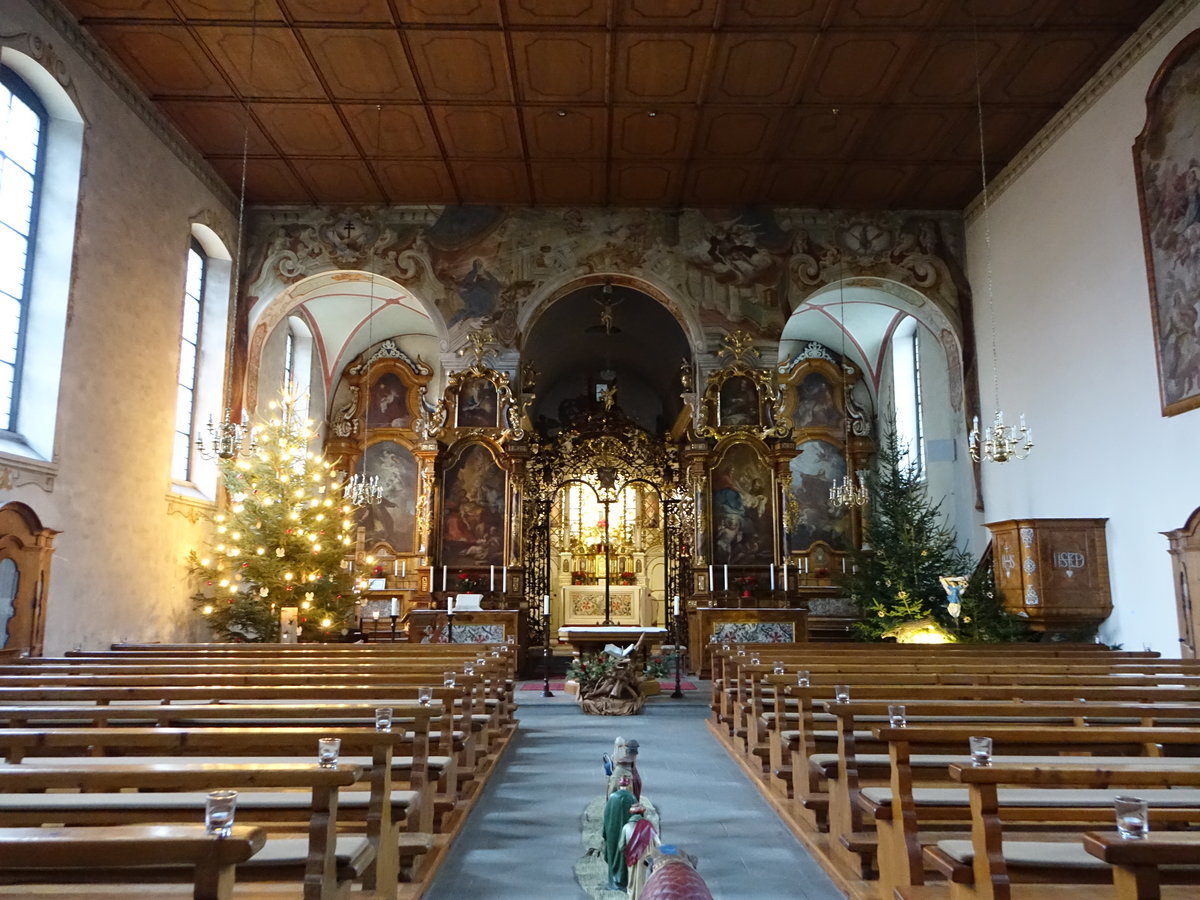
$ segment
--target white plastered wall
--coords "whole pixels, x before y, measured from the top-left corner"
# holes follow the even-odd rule
[[[1146,642],[1162,652],[1176,653],[1178,633],[1170,564],[1161,532],[1179,527],[1200,502],[1200,409],[1170,418],[1161,417],[1146,269],[1131,147],[1144,122],[1146,91],[1162,60],[1184,36],[1200,26],[1200,8],[1194,7],[990,204],[990,239],[999,366],[1000,403],[1010,418],[1025,412],[1037,445],[1027,461],[984,465],[985,522],[1020,517],[1108,517],[1108,551],[1115,611],[1102,630],[1102,638],[1138,650]],[[979,214],[968,226],[969,269],[975,290],[975,328],[979,343],[982,419],[994,413],[985,248],[987,221]]]
[[[56,540],[47,610],[46,651],[52,655],[76,645],[95,647],[119,638],[168,640],[198,637],[184,561],[188,550],[202,542],[206,527],[197,507],[170,497],[170,464],[185,258],[192,222],[204,220],[227,239],[237,230],[233,214],[74,49],[73,45],[21,0],[0,3],[0,34],[35,36],[59,59],[86,125],[76,240],[58,409],[44,409],[44,415],[58,417],[54,443],[55,475],[45,487],[11,471],[11,487],[0,490],[0,501],[21,500],[34,508],[46,526],[63,531]]]

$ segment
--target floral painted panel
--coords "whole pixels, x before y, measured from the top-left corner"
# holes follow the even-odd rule
[[[570,618],[582,617],[604,616],[604,600],[603,595],[594,596],[588,595],[573,595],[569,598],[571,606],[569,613]],[[609,604],[612,616],[621,617],[631,617],[633,613],[633,597],[629,594],[620,594],[614,591],[610,593]]]
[[[795,643],[795,625],[789,622],[738,622],[736,623],[721,623],[714,626],[714,634],[716,642],[723,643]]]
[[[505,630],[503,624],[473,624],[469,625],[456,625],[454,629],[454,643],[503,643],[505,639]],[[420,643],[448,643],[448,629],[445,625],[436,627],[427,626],[421,638]]]

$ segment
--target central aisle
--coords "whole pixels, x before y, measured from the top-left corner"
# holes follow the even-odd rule
[[[706,681],[679,701],[665,695],[649,699],[642,715],[631,717],[583,716],[569,694],[543,699],[539,690],[517,691],[519,727],[507,751],[425,897],[432,900],[547,898],[553,900],[587,897],[575,880],[573,866],[585,851],[581,842],[581,818],[588,803],[605,792],[601,753],[610,752],[616,735],[640,741],[638,763],[646,796],[659,808],[663,842],[677,844],[699,858],[699,868],[716,900],[783,900],[838,900],[843,897],[707,729],[709,686]]]

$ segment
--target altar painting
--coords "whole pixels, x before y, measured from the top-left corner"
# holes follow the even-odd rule
[[[816,372],[811,372],[793,389],[796,393],[794,410],[792,414],[793,425],[797,428],[818,427],[842,429],[843,417],[836,403],[833,386],[823,374]]]
[[[371,477],[378,476],[382,493],[381,501],[363,507],[357,512],[359,524],[365,527],[367,545],[373,548],[384,542],[396,553],[412,552],[414,545],[414,515],[417,468],[416,460],[407,448],[393,441],[380,441],[370,445],[357,468],[358,473]]]
[[[480,427],[493,428],[497,427],[498,400],[496,386],[488,379],[476,377],[464,381],[458,395],[456,424],[460,427]]]
[[[718,565],[763,565],[772,563],[774,552],[771,493],[773,481],[771,468],[764,463],[752,446],[736,442],[724,455],[711,474],[711,515],[713,562]]]
[[[798,512],[794,527],[789,530],[788,539],[789,548],[794,551],[807,549],[816,541],[823,541],[835,550],[850,550],[851,521],[847,509],[839,507],[836,513],[830,508],[829,493],[834,482],[846,475],[846,461],[840,449],[827,441],[811,440],[799,444],[797,456],[790,461],[791,493],[797,504]]]
[[[1163,64],[1148,93],[1146,125],[1133,146],[1140,199],[1163,415],[1173,415],[1200,406],[1200,306],[1196,299],[1200,292],[1200,187],[1200,30],[1185,38]]]
[[[760,401],[757,384],[747,376],[737,375],[727,378],[721,385],[719,393],[719,423],[722,427],[729,426],[760,426]]]
[[[411,415],[408,406],[408,389],[399,376],[391,371],[382,375],[371,385],[367,415],[367,424],[369,428],[408,428],[411,423]]]
[[[486,447],[480,444],[469,444],[456,461],[447,468],[444,478],[443,505],[442,558],[446,566],[464,566],[499,565],[503,559],[503,547],[506,476]]]

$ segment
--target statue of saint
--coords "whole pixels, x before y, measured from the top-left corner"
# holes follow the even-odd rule
[[[621,849],[620,844],[623,831],[636,800],[630,789],[630,780],[624,776],[620,781],[618,789],[611,794],[606,801],[602,823],[603,855],[609,871],[608,885],[609,889],[618,890],[625,888],[628,874],[624,854]]]

